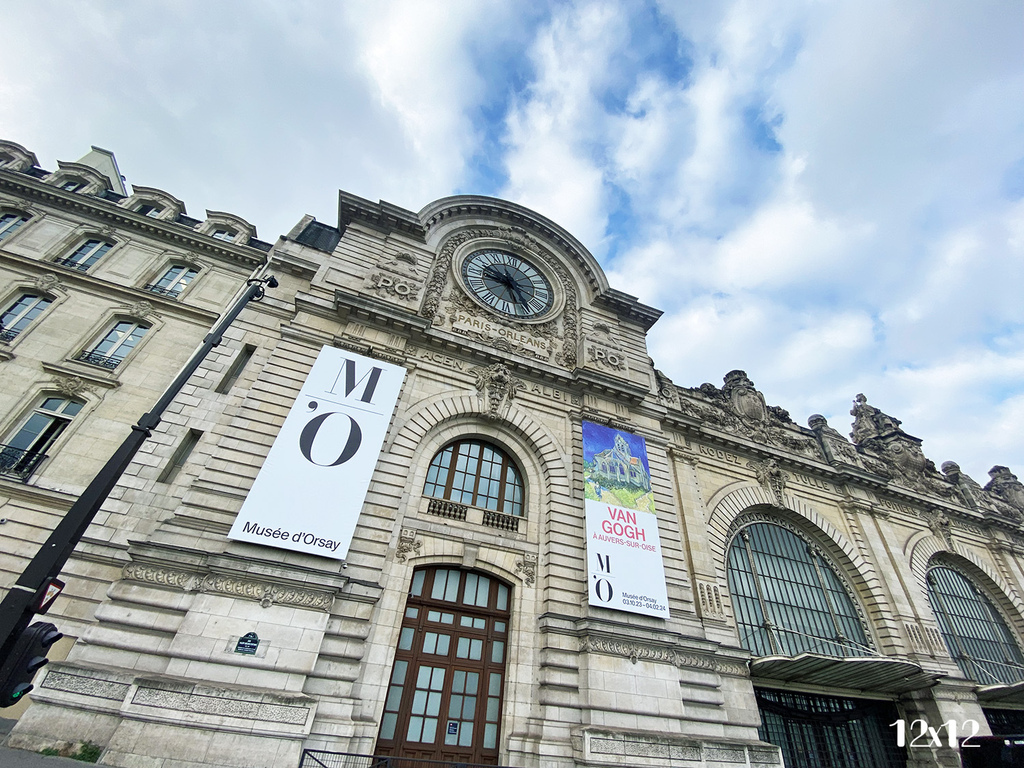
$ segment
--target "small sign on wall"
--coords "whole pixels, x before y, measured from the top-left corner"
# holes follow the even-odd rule
[[[255,632],[250,632],[240,637],[237,641],[234,652],[240,654],[255,655],[259,646],[260,640]]]
[[[406,372],[405,368],[332,347],[322,347],[227,537],[233,539],[345,560]]]

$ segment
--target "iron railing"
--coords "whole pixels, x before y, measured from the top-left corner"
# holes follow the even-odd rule
[[[497,768],[493,765],[453,761],[445,761],[389,756],[378,756],[304,749],[298,768]]]
[[[85,260],[80,260],[73,257],[70,257],[58,259],[54,261],[55,264],[67,267],[84,272],[88,270],[88,265]]]
[[[0,474],[14,476],[26,481],[42,460],[46,458],[45,454],[26,450],[0,444]]]
[[[466,521],[470,509],[478,510],[482,515],[481,523],[485,526],[507,531],[518,532],[520,518],[506,513],[469,506],[464,504],[437,498],[431,498],[428,503],[426,513],[433,515],[450,519],[462,521]]]
[[[76,360],[112,370],[117,368],[123,358],[107,356],[88,351],[82,351],[76,358]]]
[[[8,342],[11,341],[19,335],[20,331],[15,329],[7,329],[0,327],[0,341]]]
[[[175,299],[184,289],[184,287],[172,286],[174,287],[168,288],[162,287],[157,284],[147,284],[144,288],[144,290],[155,294],[167,296]]]

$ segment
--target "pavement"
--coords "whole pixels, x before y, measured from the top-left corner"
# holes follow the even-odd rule
[[[0,768],[69,768],[73,766],[80,768],[91,764],[68,758],[52,756],[46,756],[32,752],[0,746]],[[0,718],[0,744],[6,741],[7,736],[17,721]]]

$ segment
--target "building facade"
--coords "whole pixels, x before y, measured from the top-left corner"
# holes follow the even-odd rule
[[[1024,534],[1024,487],[1007,467],[994,467],[984,487],[947,462],[938,470],[900,422],[856,396],[851,441],[816,414],[804,428],[763,397],[742,370],[728,372],[721,385],[681,386],[654,368],[645,337],[661,313],[610,286],[594,256],[558,224],[513,203],[471,195],[441,199],[416,212],[340,193],[337,227],[305,217],[273,245],[256,240],[254,227],[226,212],[189,219],[180,200],[153,188],[124,189],[112,155],[100,149],[47,173],[24,147],[0,145],[0,335],[0,507],[4,586],[11,584],[58,519],[252,276],[274,273],[281,285],[243,313],[181,394],[109,499],[66,568],[68,587],[48,614],[66,636],[10,736],[10,745],[33,749],[90,741],[103,747],[101,764],[169,768],[298,765],[303,749],[515,766],[956,766],[959,737],[1024,731]],[[360,447],[357,417],[343,423],[303,389],[326,354],[342,361],[331,391],[369,405],[386,364],[401,372],[379,452],[374,447],[365,490],[346,480],[312,496],[298,474],[269,482],[272,451],[295,450],[320,468],[342,467]],[[270,523],[237,525],[269,483],[276,489]],[[356,507],[346,539],[316,536],[304,519],[340,526]],[[296,412],[307,418],[292,448],[283,439]]]

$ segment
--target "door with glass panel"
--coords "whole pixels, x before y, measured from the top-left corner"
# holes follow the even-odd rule
[[[383,712],[376,750],[377,755],[491,764],[497,764],[509,625],[510,588],[492,576],[473,571],[449,567],[433,567],[416,570],[412,580]]]

